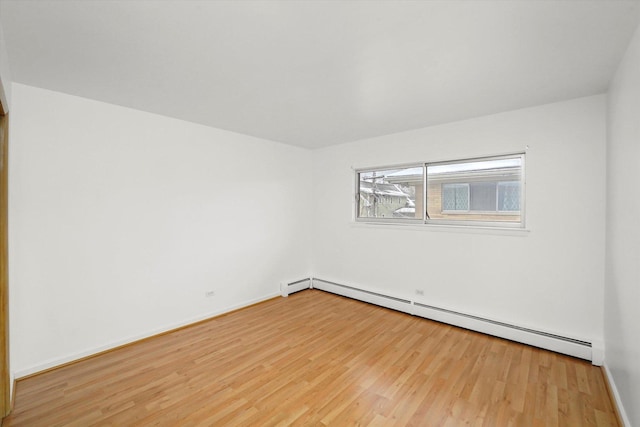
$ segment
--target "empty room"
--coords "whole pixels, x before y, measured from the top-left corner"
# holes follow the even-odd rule
[[[127,0],[0,0],[0,414],[3,426],[617,426],[640,425],[640,0],[450,0],[446,1],[334,0]]]

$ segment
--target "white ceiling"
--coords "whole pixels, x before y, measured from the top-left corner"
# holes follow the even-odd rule
[[[514,109],[604,92],[640,19],[639,1],[523,1],[56,1],[26,1],[0,0],[0,20],[4,31],[13,81],[125,106],[304,147],[318,147]]]

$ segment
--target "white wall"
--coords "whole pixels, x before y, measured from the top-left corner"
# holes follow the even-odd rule
[[[606,347],[605,364],[609,370],[630,425],[640,426],[640,310],[638,306],[640,302],[640,191],[638,185],[640,181],[640,29],[638,29],[611,84],[608,101],[607,192],[607,222],[605,309],[605,339]]]
[[[603,331],[603,300],[605,224],[605,95],[600,95],[375,138],[314,151],[314,226],[313,269],[316,277],[383,291],[392,295],[405,296],[424,303],[588,341],[601,342]],[[494,231],[361,225],[352,223],[354,175],[352,168],[371,167],[419,161],[433,161],[525,151],[526,155],[526,218],[528,231]],[[416,288],[424,291],[424,298],[415,294]]]
[[[11,356],[12,370],[19,376],[102,349],[260,299],[277,295],[280,281],[309,277],[308,223],[311,151],[112,105],[14,83],[11,121],[12,147],[10,169],[10,262]],[[208,289],[216,291],[214,298],[204,298]]]

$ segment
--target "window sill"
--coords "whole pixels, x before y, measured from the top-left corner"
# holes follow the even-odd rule
[[[440,214],[449,215],[471,215],[482,216],[486,215],[499,216],[519,216],[521,211],[464,211],[460,210],[458,211],[446,210],[442,210]]]
[[[381,222],[351,221],[351,226],[357,228],[372,228],[435,232],[451,232],[460,233],[483,234],[508,235],[513,236],[519,235],[524,236],[528,235],[531,229],[519,227],[508,227],[480,225],[463,225],[447,224],[415,223]]]

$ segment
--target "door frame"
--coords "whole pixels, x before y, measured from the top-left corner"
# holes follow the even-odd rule
[[[3,87],[2,81],[0,81],[0,418],[5,417],[11,410],[10,374],[9,367],[9,334],[8,277],[8,146],[9,108]]]

